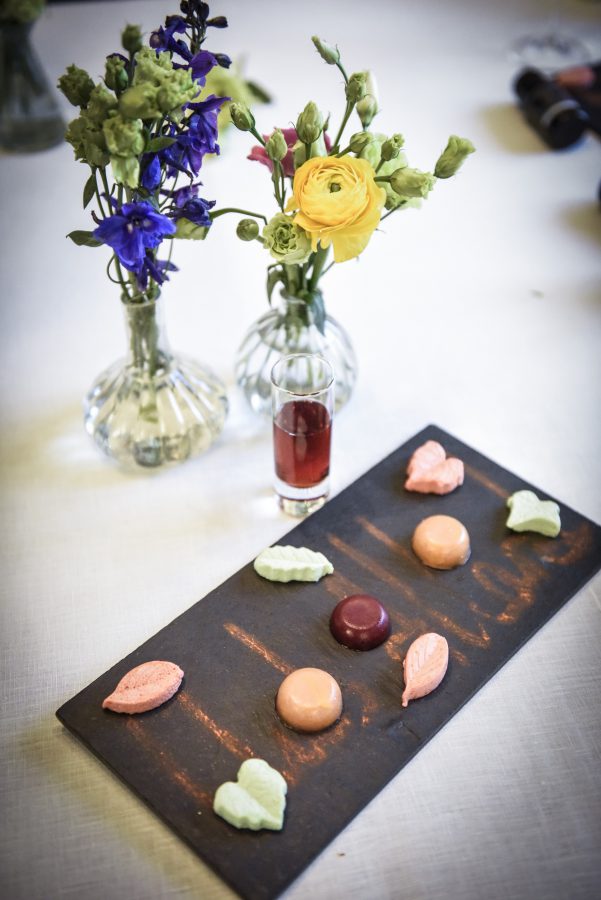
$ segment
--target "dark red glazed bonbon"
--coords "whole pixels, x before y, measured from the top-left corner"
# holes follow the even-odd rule
[[[388,613],[377,598],[366,594],[348,595],[336,605],[330,618],[330,630],[335,639],[343,645],[356,650],[370,650],[380,645],[389,637],[391,629]]]

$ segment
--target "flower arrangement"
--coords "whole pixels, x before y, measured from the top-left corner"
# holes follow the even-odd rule
[[[175,268],[170,258],[173,238],[204,239],[211,222],[209,211],[215,203],[199,197],[200,182],[195,182],[206,154],[218,154],[217,113],[226,98],[210,95],[201,101],[200,94],[212,67],[229,67],[230,57],[202,49],[208,28],[226,28],[227,20],[222,16],[210,18],[208,4],[194,0],[182,0],[179,15],[167,16],[164,26],[151,33],[149,46],[143,46],[140,28],[128,25],[122,33],[122,52],[107,56],[103,81],[95,85],[86,71],[72,64],[59,80],[59,87],[70,102],[81,110],[78,117],[69,124],[65,138],[73,147],[76,158],[89,166],[90,174],[83,191],[84,209],[94,199],[97,207],[91,214],[97,227],[90,231],[76,230],[68,235],[76,244],[95,247],[107,244],[113,252],[107,270],[110,279],[120,286],[124,302],[137,302],[157,296],[159,287]],[[159,247],[167,240],[171,243],[167,258],[158,259]]]
[[[226,390],[219,379],[194,361],[177,358],[167,348],[157,307],[161,286],[176,268],[171,259],[174,239],[204,239],[212,223],[210,211],[215,202],[201,197],[197,178],[206,154],[219,154],[217,115],[226,98],[202,92],[211,69],[230,66],[229,56],[202,48],[208,31],[228,27],[225,16],[210,17],[209,5],[201,0],[181,0],[179,14],[166,16],[165,24],[151,33],[147,46],[143,44],[140,27],[128,25],[121,35],[122,50],[106,57],[104,78],[96,85],[86,71],[72,64],[58,82],[61,90],[80,113],[68,126],[66,140],[72,145],[76,159],[89,166],[90,173],[83,190],[83,209],[93,202],[94,229],[72,231],[69,236],[77,245],[111,248],[106,275],[119,287],[126,315],[129,356],[101,374],[88,393],[83,407],[86,427],[103,451],[126,465],[156,466],[184,459],[207,448],[223,427],[227,410]]]
[[[315,36],[312,41],[324,62],[339,69],[344,81],[345,105],[340,124],[335,134],[315,103],[309,101],[298,117],[294,128],[277,128],[269,134],[259,133],[253,114],[244,104],[232,103],[229,113],[235,126],[258,140],[248,158],[264,165],[270,171],[277,212],[269,218],[257,213],[239,220],[236,233],[244,241],[258,240],[274,261],[268,266],[267,291],[270,304],[274,288],[279,284],[287,307],[282,319],[274,323],[280,337],[266,336],[265,320],[249,332],[238,353],[237,376],[253,408],[267,410],[269,396],[269,370],[274,360],[260,353],[267,346],[274,346],[276,352],[300,352],[308,349],[340,356],[337,374],[339,385],[338,407],[348,399],[354,378],[352,349],[306,343],[310,326],[325,336],[329,324],[319,283],[331,266],[360,256],[381,222],[395,211],[419,204],[427,198],[438,180],[450,178],[474,149],[470,141],[453,135],[430,173],[410,166],[403,150],[404,140],[399,132],[389,136],[369,130],[379,108],[374,76],[362,71],[347,75],[338,49]],[[354,112],[358,116],[361,129],[345,139],[344,132]],[[345,335],[338,343],[349,344]],[[334,261],[328,261],[331,248]]]

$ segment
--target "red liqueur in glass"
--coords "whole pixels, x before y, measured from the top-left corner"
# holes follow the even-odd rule
[[[331,415],[322,403],[312,400],[293,400],[285,403],[278,411],[273,424],[275,469],[278,480],[297,488],[308,488],[319,484],[329,475],[331,439]]]

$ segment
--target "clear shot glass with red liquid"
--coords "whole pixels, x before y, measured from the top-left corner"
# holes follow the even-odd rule
[[[272,368],[272,409],[275,476],[275,488],[281,508],[290,515],[303,516],[314,511],[324,504],[329,492],[332,423],[334,407],[334,373],[328,361],[316,354],[294,354],[281,358]]]

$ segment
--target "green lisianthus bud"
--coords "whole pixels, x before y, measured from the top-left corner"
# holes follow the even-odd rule
[[[100,128],[112,112],[117,109],[117,100],[114,94],[110,91],[102,84],[97,84],[91,92],[86,110],[86,114],[91,122]]]
[[[140,166],[137,157],[133,157],[111,156],[110,159],[114,180],[119,184],[135,189],[139,187]]]
[[[196,240],[204,240],[208,234],[209,228],[206,226],[199,225],[181,216],[176,223],[176,229],[174,237],[179,239]]]
[[[365,97],[367,92],[367,74],[364,72],[359,72],[351,75],[345,89],[346,97],[349,102],[356,103]]]
[[[299,116],[296,123],[296,131],[299,139],[306,144],[311,144],[318,140],[323,130],[323,116],[314,102],[310,101]]]
[[[126,68],[126,63],[122,56],[115,54],[106,57],[104,81],[108,88],[116,92],[120,93],[128,87],[129,79]]]
[[[244,241],[253,241],[259,236],[259,227],[255,219],[245,218],[240,220],[236,229],[236,233],[239,238]]]
[[[147,83],[134,85],[123,92],[119,99],[119,112],[124,119],[142,119],[157,118],[160,114],[160,109],[157,96],[159,90],[154,86]]]
[[[143,124],[141,119],[128,120],[117,114],[104,121],[103,131],[108,149],[111,157],[117,156],[126,158],[137,157],[143,152],[145,144],[143,130]]]
[[[404,144],[404,136],[398,133],[396,133],[383,142],[381,152],[382,159],[387,162],[391,160],[396,159],[399,155],[400,151]]]
[[[313,36],[311,40],[320,55],[325,62],[330,65],[337,65],[340,61],[340,53],[337,47],[334,47],[330,45],[316,36]]]
[[[45,0],[1,0],[0,5],[0,21],[25,23],[34,21],[41,13],[45,4]]]
[[[83,160],[94,166],[106,166],[109,161],[105,139],[102,131],[94,126],[90,122],[84,111],[79,117],[71,121],[67,128],[65,138],[73,147],[76,159]]]
[[[122,46],[126,51],[132,55],[138,52],[142,47],[142,32],[139,26],[130,24],[126,26],[121,35]]]
[[[58,79],[58,87],[71,104],[85,109],[89,101],[94,85],[93,81],[86,71],[74,65],[70,65],[62,76]]]
[[[349,147],[352,152],[358,155],[363,151],[366,146],[374,141],[374,135],[368,131],[362,131],[352,135],[349,141]]]
[[[276,129],[266,142],[265,149],[270,160],[279,162],[284,159],[288,151],[288,146],[285,137],[280,129]]]
[[[264,228],[262,234],[265,248],[269,250],[271,256],[279,262],[286,264],[302,264],[308,259],[311,253],[311,239],[304,230],[294,224],[292,217],[282,213],[277,213]]]
[[[432,174],[408,167],[402,167],[393,172],[390,176],[390,184],[395,193],[404,199],[421,198],[425,199],[434,186],[435,180]]]
[[[231,103],[229,109],[231,119],[236,128],[242,131],[251,131],[255,126],[255,120],[249,108],[245,105],[241,103]]]
[[[375,76],[369,70],[366,74],[366,95],[356,103],[356,109],[363,127],[368,128],[379,110],[377,86]]]
[[[136,63],[134,74],[133,83],[136,84],[150,83],[156,87],[162,86],[167,78],[168,79],[173,71],[173,65],[169,53],[166,52],[157,54],[155,50],[149,47],[142,47],[136,55]]]
[[[450,136],[446,147],[436,163],[434,174],[438,179],[445,179],[453,176],[457,171],[468,156],[475,151],[474,145],[467,139],[454,135]]]

